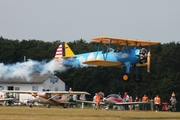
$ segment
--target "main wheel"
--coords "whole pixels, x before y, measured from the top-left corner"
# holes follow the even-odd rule
[[[30,103],[29,106],[31,108],[34,106]]]
[[[50,108],[52,106],[49,104],[48,103],[47,108]]]
[[[130,79],[129,74],[125,73],[122,75],[122,77],[123,81],[128,82]]]
[[[134,76],[134,81],[137,82],[141,82],[142,80],[142,76],[139,74],[135,75]]]

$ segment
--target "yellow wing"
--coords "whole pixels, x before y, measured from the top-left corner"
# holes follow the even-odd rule
[[[118,66],[122,64],[121,62],[115,62],[103,60],[92,60],[88,61],[82,63],[85,64],[93,65],[106,67],[111,66]]]
[[[129,46],[146,46],[158,44],[159,43],[155,41],[143,40],[132,39],[124,38],[117,38],[105,36],[100,36],[102,37],[94,38],[90,41],[93,42],[99,42],[97,43],[101,42],[105,44],[109,44],[111,40],[112,42],[110,43],[114,44],[126,45],[127,42]]]

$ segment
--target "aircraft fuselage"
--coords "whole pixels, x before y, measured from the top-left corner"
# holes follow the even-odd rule
[[[138,63],[139,58],[138,54],[139,56],[139,51],[141,50],[137,49],[126,49],[119,52],[115,52],[114,49],[110,49],[112,50],[107,52],[100,51],[85,53],[76,55],[76,58],[69,58],[63,59],[63,64],[69,66],[69,65],[72,66],[76,67],[77,66],[86,66],[86,65],[82,63],[84,62],[94,60],[104,60],[114,62],[121,62],[123,64],[129,63],[130,64],[134,64]]]
[[[123,100],[119,95],[115,94],[111,94],[107,96],[104,100],[105,103],[110,105],[113,104],[111,105],[121,102],[123,102]]]
[[[51,94],[43,93],[38,93],[36,97],[35,96],[35,101],[39,103],[49,104],[54,105],[59,105],[65,103],[67,103],[67,99],[60,99],[56,97],[51,97]]]

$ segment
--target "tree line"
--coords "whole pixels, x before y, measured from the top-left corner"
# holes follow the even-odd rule
[[[179,42],[175,43],[174,41],[169,43],[161,44],[161,43],[151,46],[151,72],[149,73],[147,72],[146,67],[140,67],[139,70],[143,78],[143,82],[137,83],[132,79],[128,82],[123,82],[121,79],[121,75],[125,69],[121,67],[92,67],[74,68],[70,68],[64,72],[56,73],[56,75],[60,77],[66,84],[68,86],[73,88],[73,90],[81,90],[89,92],[92,96],[97,92],[102,91],[107,95],[111,93],[120,93],[122,96],[124,92],[128,92],[130,96],[134,97],[137,95],[141,98],[145,94],[150,98],[154,98],[157,93],[161,97],[162,101],[169,101],[172,92],[176,92],[177,100],[180,100],[180,95],[179,91],[180,85],[180,59],[179,61],[180,55],[180,46]],[[39,61],[46,60],[52,60],[55,54],[57,48],[62,41],[45,42],[40,40],[12,40],[4,38],[1,35],[0,40],[0,63],[9,64],[20,62],[24,61],[24,55],[28,60],[28,58]],[[89,43],[82,39],[79,40],[75,40],[72,42],[68,42],[68,44],[71,48],[75,54],[93,51],[97,51],[98,43]],[[133,76],[130,77],[133,78]]]

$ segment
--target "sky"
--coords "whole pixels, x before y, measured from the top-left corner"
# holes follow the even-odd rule
[[[4,38],[15,40],[32,40],[30,39],[42,40],[46,42],[52,42],[58,40],[66,42],[82,39],[88,42],[94,37],[107,36],[122,38],[136,39],[157,41],[161,43],[179,42],[180,34],[180,0],[0,0],[0,35]]]

